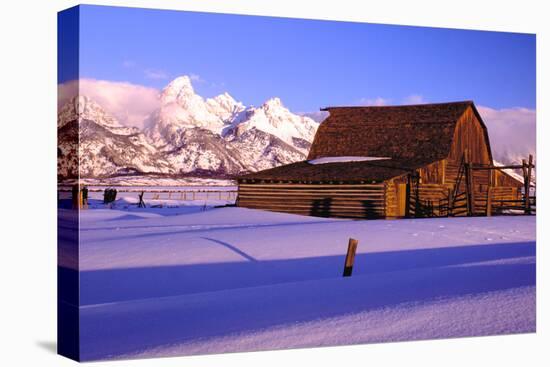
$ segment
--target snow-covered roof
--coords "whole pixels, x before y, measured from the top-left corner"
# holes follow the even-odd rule
[[[328,163],[347,162],[356,162],[371,161],[392,159],[388,157],[373,157],[351,156],[337,156],[335,157],[325,157],[309,160],[308,163],[313,164],[324,164]]]

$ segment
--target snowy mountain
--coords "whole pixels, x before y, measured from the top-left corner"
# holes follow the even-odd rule
[[[198,128],[208,130],[215,134],[221,135],[221,132],[231,119],[244,109],[243,105],[237,102],[227,93],[206,100],[195,93],[189,77],[183,76],[177,78],[165,87],[160,94],[160,108],[152,113],[147,122],[146,133],[157,145],[170,144],[178,147],[181,143],[181,136],[185,129]]]
[[[272,98],[267,101],[259,108],[250,107],[236,117],[225,134],[239,137],[249,130],[255,129],[263,132],[275,136],[286,143],[299,149],[308,151],[309,146],[305,149],[303,145],[300,141],[311,142],[319,124],[307,117],[297,115],[292,113],[284,106],[279,98]]]
[[[76,156],[80,167],[80,177],[102,177],[133,173],[171,173],[171,168],[167,161],[157,153],[156,149],[139,129],[122,125],[113,117],[106,112],[97,103],[86,97],[80,96],[72,99],[61,109],[58,118],[58,137],[59,155],[58,164],[62,176],[75,177],[78,173]]]
[[[58,122],[61,149],[60,172],[64,177],[76,174],[76,160],[69,162],[69,158],[77,149],[72,144],[80,132],[80,173],[82,177],[104,177],[135,173],[157,173],[177,175],[191,175],[217,177],[225,177],[241,173],[260,170],[305,159],[318,125],[311,118],[294,114],[287,109],[279,98],[272,98],[259,107],[246,107],[226,92],[215,97],[206,99],[196,94],[189,77],[183,76],[175,79],[162,90],[159,96],[159,108],[151,113],[144,123],[144,130],[124,126],[95,102],[85,96],[75,97],[59,111]]]

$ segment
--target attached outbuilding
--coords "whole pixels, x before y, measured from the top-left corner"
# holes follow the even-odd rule
[[[242,207],[325,217],[378,218],[474,215],[492,215],[491,203],[521,200],[523,183],[500,169],[495,169],[487,129],[472,101],[399,106],[350,107],[328,107],[329,116],[321,123],[312,144],[307,160],[245,175],[238,177],[238,197],[236,205]]]

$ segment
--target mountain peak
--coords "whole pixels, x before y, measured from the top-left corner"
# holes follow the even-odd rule
[[[227,92],[225,92],[213,98],[219,101],[235,101],[233,97]]]
[[[195,93],[189,76],[184,75],[174,79],[162,90],[161,97],[162,101],[166,103],[172,102],[175,100],[183,97],[195,95]]]
[[[125,128],[118,120],[104,110],[99,104],[89,97],[84,95],[77,95],[68,100],[61,108],[58,113],[58,128],[63,126],[70,121],[92,120],[105,127],[112,128]]]
[[[280,98],[278,97],[274,97],[269,99],[265,102],[264,101],[263,107],[268,108],[266,109],[273,108],[284,107],[284,106]]]

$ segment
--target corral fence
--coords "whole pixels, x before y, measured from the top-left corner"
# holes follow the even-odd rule
[[[235,202],[237,197],[237,190],[232,188],[221,189],[213,188],[170,188],[128,187],[115,186],[111,187],[87,187],[81,184],[79,199],[75,200],[74,195],[75,190],[71,187],[58,187],[58,200],[67,199],[71,199],[75,202],[72,207],[77,207],[76,200],[81,201],[82,191],[86,190],[87,196],[91,199],[102,200],[106,197],[112,197],[114,189],[116,192],[115,197],[119,198],[124,197],[135,197],[137,205],[142,200],[147,204],[151,202],[156,203],[160,202],[181,201],[195,201],[199,204],[205,204],[222,201],[227,202]]]

